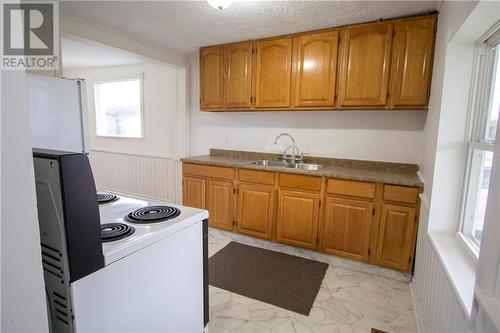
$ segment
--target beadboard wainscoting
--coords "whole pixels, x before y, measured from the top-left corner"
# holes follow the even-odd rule
[[[111,152],[92,150],[89,154],[96,185],[99,189],[103,189],[160,200],[181,204],[182,200],[182,176],[182,163],[178,159],[130,154]]]
[[[418,324],[421,332],[470,332],[471,328],[468,320],[450,281],[434,247],[431,239],[428,233],[429,211],[428,200],[422,200],[420,211],[419,231],[418,231],[415,268],[414,274],[411,285],[414,301]]]

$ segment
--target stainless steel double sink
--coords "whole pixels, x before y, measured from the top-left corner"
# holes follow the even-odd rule
[[[267,167],[282,167],[291,169],[295,169],[309,171],[317,171],[322,168],[323,168],[323,165],[316,164],[300,163],[296,163],[288,164],[282,161],[270,160],[257,160],[249,163],[249,164]]]

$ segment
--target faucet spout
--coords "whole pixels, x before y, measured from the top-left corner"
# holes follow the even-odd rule
[[[295,139],[288,133],[282,133],[278,135],[275,139],[274,144],[277,144],[277,142],[282,136],[286,136],[289,137],[293,144],[295,144]]]

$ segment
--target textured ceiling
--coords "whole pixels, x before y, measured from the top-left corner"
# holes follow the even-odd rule
[[[62,15],[82,22],[122,33],[158,47],[166,48],[187,55],[202,46],[273,36],[373,20],[427,12],[438,8],[441,1],[236,1],[228,8],[221,11],[213,8],[205,1],[152,1],[148,2],[130,1],[60,1]]]
[[[95,43],[91,44],[87,42],[69,39],[62,37],[61,40],[61,48],[63,65],[63,69],[82,68],[103,67],[123,65],[139,64],[145,62],[142,58],[131,55],[116,49],[111,48],[103,45],[99,45]]]

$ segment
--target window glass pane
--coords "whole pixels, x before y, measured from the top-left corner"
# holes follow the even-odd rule
[[[495,141],[496,131],[497,124],[500,107],[500,67],[499,63],[500,59],[499,52],[500,47],[498,44],[495,48],[495,62],[493,74],[493,78],[491,94],[491,100],[486,120],[486,126],[484,136],[486,140]]]
[[[488,190],[493,157],[493,152],[475,149],[472,152],[471,161],[470,174],[466,204],[465,209],[463,232],[467,238],[468,238],[479,248],[482,232],[488,194]]]
[[[132,80],[127,80],[111,82],[101,82],[95,84],[97,135],[108,136],[142,137],[141,112],[141,91],[139,78]]]

